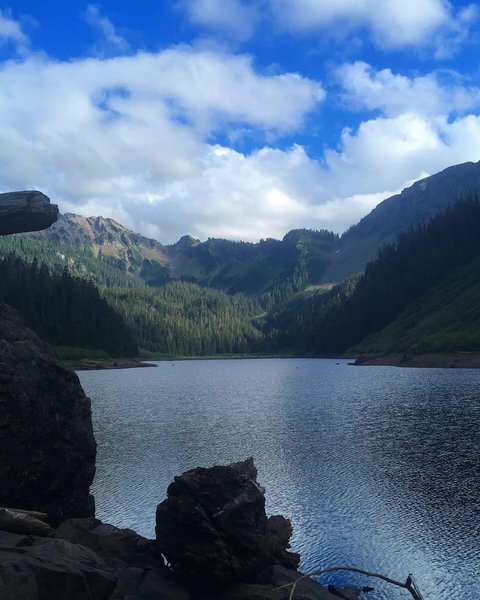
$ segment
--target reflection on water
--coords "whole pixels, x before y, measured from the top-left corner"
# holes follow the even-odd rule
[[[464,600],[480,597],[480,456],[480,396],[477,391],[480,371],[348,366],[345,360],[257,360],[162,362],[155,368],[80,373],[82,384],[92,399],[98,450],[97,473],[94,488],[98,517],[153,537],[155,505],[161,501],[173,476],[189,468],[230,462],[254,455],[259,471],[259,481],[267,488],[267,511],[291,516],[294,527],[293,548],[302,553],[302,569],[309,570],[337,564],[353,564],[401,579],[413,571],[427,599]],[[405,598],[405,594],[374,582],[377,591],[369,599]],[[329,580],[338,582],[366,582],[351,575],[334,574]]]

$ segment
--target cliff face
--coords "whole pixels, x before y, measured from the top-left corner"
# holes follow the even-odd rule
[[[94,502],[88,491],[94,475],[96,450],[91,419],[90,401],[85,395],[75,373],[60,363],[53,351],[30,330],[24,326],[13,309],[0,304],[0,505],[46,512],[53,524],[70,517],[86,517],[94,514]],[[58,209],[50,204],[48,198],[38,192],[18,192],[0,195],[0,231],[14,232],[46,227],[57,218]],[[3,217],[9,226],[2,229]]]

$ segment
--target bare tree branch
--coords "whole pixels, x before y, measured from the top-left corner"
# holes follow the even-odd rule
[[[369,571],[355,567],[347,566],[335,566],[311,572],[303,575],[293,582],[277,588],[277,590],[292,587],[289,597],[289,600],[293,600],[297,585],[303,580],[309,577],[322,575],[330,572],[341,571],[347,571],[359,573],[371,577],[377,578],[391,584],[409,591],[414,600],[424,600],[422,595],[411,574],[409,574],[405,582],[403,583],[378,573],[369,572]]]

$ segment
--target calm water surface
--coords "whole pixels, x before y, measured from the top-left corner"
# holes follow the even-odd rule
[[[94,486],[98,517],[119,526],[134,528],[142,534],[153,538],[156,505],[165,497],[166,488],[175,475],[193,467],[228,463],[254,455],[259,472],[259,481],[267,489],[267,512],[288,515],[294,524],[293,548],[301,553],[303,571],[339,564],[352,564],[403,580],[412,571],[427,600],[472,600],[480,598],[480,371],[348,366],[346,361],[307,359],[160,362],[157,368],[80,372],[81,383],[91,398],[98,449],[97,474]],[[409,598],[408,594],[374,582],[377,592],[365,596],[371,600]],[[366,580],[337,574],[330,581],[367,584]]]

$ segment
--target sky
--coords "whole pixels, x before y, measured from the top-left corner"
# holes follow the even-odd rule
[[[0,5],[0,191],[40,189],[64,212],[109,217],[142,234],[170,244],[186,233],[203,240],[213,237],[252,241],[270,237],[279,238],[293,228],[326,229],[341,233],[385,199],[416,180],[454,164],[480,160],[480,3],[442,0],[106,0],[98,4],[74,0],[16,0]]]

